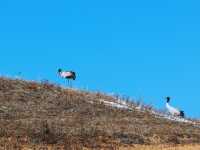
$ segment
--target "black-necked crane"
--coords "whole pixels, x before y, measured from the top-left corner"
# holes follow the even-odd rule
[[[170,114],[174,116],[178,116],[184,118],[185,116],[184,111],[178,109],[173,107],[169,104],[171,98],[170,97],[166,97],[167,101],[166,103],[166,107]]]
[[[67,79],[68,83],[68,86],[69,84],[71,88],[72,85],[70,84],[70,80],[76,80],[76,73],[73,71],[63,71],[62,69],[58,69],[58,73],[61,78]]]

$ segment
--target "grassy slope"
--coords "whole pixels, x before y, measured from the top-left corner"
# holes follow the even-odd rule
[[[103,99],[109,101],[115,101],[115,98],[98,93],[92,93],[67,89],[64,89],[58,86],[46,83],[41,84],[30,82],[0,78],[0,143],[11,142],[21,144],[52,144],[71,145],[76,145],[88,147],[92,147],[111,146],[115,147],[121,145],[144,144],[179,144],[200,143],[200,129],[188,124],[168,121],[170,120],[156,118],[148,112],[140,112],[136,110],[131,111],[118,109],[103,105],[98,100]]]

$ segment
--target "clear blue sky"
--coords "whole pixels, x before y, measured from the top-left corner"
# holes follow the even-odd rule
[[[4,75],[15,76],[21,71],[23,78],[36,80],[41,79],[49,79],[50,81],[62,84],[63,80],[59,79],[56,74],[58,68],[74,70],[78,73],[77,81],[73,84],[78,88],[85,88],[87,87],[91,90],[96,90],[103,91],[108,93],[113,92],[130,96],[137,99],[142,98],[146,102],[158,108],[164,108],[165,102],[163,98],[170,95],[173,99],[172,104],[185,110],[187,116],[200,118],[200,41],[200,2],[196,0],[185,1],[181,0],[138,0],[140,1],[126,0],[121,1],[115,0],[103,0],[99,1],[89,0],[73,0],[69,1],[63,0],[0,0],[0,74]]]

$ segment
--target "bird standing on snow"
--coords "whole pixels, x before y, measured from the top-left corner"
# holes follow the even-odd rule
[[[70,84],[70,80],[76,80],[76,73],[73,71],[62,71],[62,69],[58,69],[58,73],[61,78],[64,78],[68,80],[68,85],[72,86]]]
[[[185,112],[178,109],[171,106],[170,107],[169,101],[170,103],[170,97],[166,97],[167,101],[166,103],[166,107],[170,114],[172,114],[174,116],[179,116],[183,118],[184,118],[185,114],[183,113]]]

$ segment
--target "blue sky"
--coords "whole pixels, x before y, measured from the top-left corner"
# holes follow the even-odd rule
[[[97,1],[91,0],[80,1],[80,0],[69,1],[63,0],[28,0],[9,0],[0,2],[0,75],[16,76],[20,71],[23,78],[33,80],[46,79],[63,85],[64,81],[58,78],[56,72],[58,68],[73,70],[77,72],[78,76],[77,80],[73,85],[78,88],[87,88],[91,90],[103,91],[108,93],[112,92],[138,99],[143,99],[145,103],[151,104],[158,108],[163,109],[165,104],[164,97],[170,95],[173,99],[172,104],[185,110],[187,116],[192,117],[200,117],[200,96],[199,92],[200,88],[200,46],[199,42],[200,36],[200,2],[196,0],[185,1],[177,0],[167,0],[163,1],[159,0],[142,0],[138,1],[126,0],[122,1],[106,0]]]

